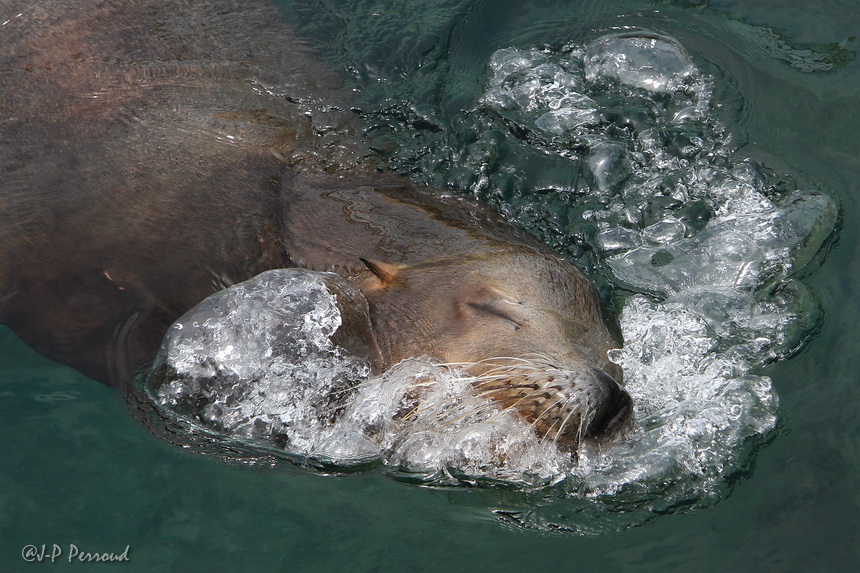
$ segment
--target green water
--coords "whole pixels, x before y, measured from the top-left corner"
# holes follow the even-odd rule
[[[837,241],[820,267],[808,270],[804,281],[812,287],[825,313],[819,333],[798,355],[767,370],[780,397],[782,433],[758,453],[755,466],[724,501],[707,509],[660,517],[643,526],[594,537],[521,530],[497,521],[490,510],[510,505],[503,491],[417,489],[371,473],[331,478],[288,467],[252,467],[186,451],[153,436],[129,414],[121,397],[107,388],[37,356],[5,329],[0,329],[0,414],[5,432],[0,453],[0,571],[67,568],[70,543],[83,551],[120,553],[129,545],[129,563],[76,565],[77,570],[158,571],[357,571],[516,570],[637,571],[856,571],[860,555],[860,399],[856,358],[860,353],[860,297],[854,295],[860,276],[857,258],[860,176],[860,2],[828,0],[811,5],[799,2],[483,2],[412,0],[408,2],[285,2],[284,9],[327,58],[363,84],[366,110],[405,108],[407,118],[389,129],[403,150],[391,158],[395,168],[419,167],[416,180],[442,178],[436,164],[461,137],[449,124],[480,95],[486,61],[496,49],[584,41],[617,27],[644,26],[678,37],[700,65],[717,78],[723,118],[740,146],[739,157],[751,157],[802,186],[818,188],[841,203],[843,221]],[[26,563],[20,553],[26,545],[59,545],[64,555],[54,564]],[[421,115],[439,124],[446,139],[414,118]],[[446,181],[463,176],[453,166],[443,171]]]

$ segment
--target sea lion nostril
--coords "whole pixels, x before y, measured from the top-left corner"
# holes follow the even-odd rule
[[[595,368],[592,373],[596,381],[598,381],[610,395],[614,395],[616,392],[621,390],[620,387],[614,378],[602,370]]]
[[[628,393],[610,376],[601,370],[595,368],[594,377],[603,387],[604,394],[601,405],[588,429],[588,434],[593,436],[610,437],[623,429],[632,419],[633,403]]]
[[[632,420],[633,408],[633,403],[631,398],[628,393],[619,387],[619,393],[613,405],[609,410],[612,416],[607,416],[607,420],[605,425],[601,432],[604,436],[611,437],[626,428]]]

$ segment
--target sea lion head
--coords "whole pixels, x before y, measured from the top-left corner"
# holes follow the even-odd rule
[[[474,377],[474,390],[506,409],[513,408],[542,435],[574,451],[584,439],[607,440],[627,428],[632,420],[632,403],[628,393],[617,383],[622,371],[607,358],[607,351],[620,346],[620,338],[604,311],[596,290],[580,271],[563,260],[541,251],[515,245],[413,265],[395,265],[363,258],[369,271],[358,284],[370,303],[371,319],[383,358],[387,366],[407,357],[425,355],[461,367]]]

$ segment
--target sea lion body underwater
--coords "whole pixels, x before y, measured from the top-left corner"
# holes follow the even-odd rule
[[[621,373],[607,358],[607,350],[621,345],[595,290],[579,270],[483,206],[380,175],[364,164],[354,116],[342,107],[347,98],[336,77],[290,31],[275,8],[262,1],[213,0],[209,2],[0,0],[0,178],[0,320],[41,353],[115,386],[128,385],[132,372],[150,361],[170,323],[215,290],[273,268],[297,267],[335,272],[358,287],[368,300],[374,340],[364,342],[378,371],[410,356],[428,355],[443,362],[460,363],[479,379],[477,391],[521,413],[543,435],[575,447],[583,437],[613,435],[631,419],[630,396],[611,378]],[[567,376],[533,375],[543,367]]]

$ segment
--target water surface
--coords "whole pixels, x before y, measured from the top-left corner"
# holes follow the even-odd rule
[[[285,464],[248,466],[190,453],[153,437],[130,416],[119,396],[66,368],[44,361],[3,329],[0,376],[5,436],[0,465],[3,540],[0,561],[21,569],[20,549],[27,544],[70,544],[96,551],[119,551],[130,544],[132,559],[122,570],[216,570],[258,566],[270,569],[436,570],[444,567],[501,570],[559,567],[601,571],[724,570],[761,571],[852,570],[857,558],[860,454],[856,363],[858,332],[856,233],[860,137],[860,66],[857,61],[860,4],[834,1],[818,4],[813,12],[800,3],[668,2],[586,2],[578,5],[550,2],[285,3],[284,10],[361,92],[373,135],[398,144],[389,164],[417,180],[474,192],[485,164],[492,188],[509,192],[480,197],[503,208],[549,243],[572,256],[592,256],[569,237],[588,233],[542,199],[529,199],[580,177],[535,148],[505,138],[497,145],[476,138],[470,119],[491,78],[489,63],[499,49],[558,51],[628,27],[649,29],[678,39],[701,70],[713,77],[719,120],[732,137],[732,162],[752,161],[787,187],[819,191],[836,200],[844,223],[825,260],[817,257],[800,277],[822,311],[817,334],[793,357],[757,367],[752,374],[769,377],[779,400],[777,433],[743,470],[725,483],[726,497],[708,508],[667,515],[639,527],[597,536],[533,532],[512,517],[542,506],[541,524],[600,522],[588,506],[554,505],[552,500],[492,490],[426,489],[404,486],[373,472],[335,478],[308,473]],[[613,280],[595,257],[590,263],[610,293]]]

